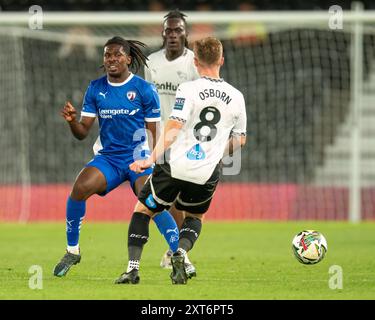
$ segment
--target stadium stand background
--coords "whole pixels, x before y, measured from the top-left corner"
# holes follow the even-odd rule
[[[222,76],[244,93],[248,109],[248,143],[243,152],[241,175],[223,177],[223,182],[235,183],[232,191],[242,194],[251,190],[236,185],[243,183],[250,186],[266,184],[308,184],[313,182],[316,167],[324,162],[324,147],[333,141],[340,125],[348,113],[350,89],[350,33],[336,32],[333,40],[331,32],[323,30],[300,29],[281,31],[269,34],[266,41],[251,41],[224,40],[224,47],[231,47],[230,57],[226,56],[226,62],[222,70]],[[84,47],[76,47],[61,59],[61,44],[25,38],[22,42],[25,65],[25,82],[34,84],[34,90],[25,90],[29,118],[28,133],[32,141],[29,147],[30,183],[34,185],[53,184],[71,184],[79,170],[92,156],[92,145],[97,136],[92,132],[85,141],[78,141],[70,136],[66,125],[56,114],[66,99],[71,99],[74,105],[79,108],[88,82],[102,74],[99,64],[101,51],[97,49],[97,58],[89,59]],[[182,10],[239,10],[244,3],[251,10],[325,10],[332,4],[339,4],[345,9],[350,9],[350,1],[282,1],[200,1],[178,1],[178,7]],[[326,201],[341,202],[345,205],[327,206],[323,208],[309,207],[305,200],[311,198],[314,204],[320,196],[316,191],[303,188],[302,197],[293,209],[286,208],[287,213],[280,212],[277,217],[263,208],[253,209],[260,214],[254,218],[327,218],[346,218],[348,193],[332,189]],[[86,1],[42,1],[38,3],[46,11],[85,10],[89,11],[122,10],[156,10],[167,11],[177,6],[171,1],[125,1]],[[365,79],[374,57],[374,36],[365,36],[364,75]],[[35,2],[2,0],[0,6],[2,10],[25,10]],[[328,53],[322,58],[313,60],[311,53],[319,51],[320,41],[324,42]],[[8,183],[20,183],[19,175],[10,173],[19,169],[8,165]],[[364,1],[365,8],[372,9],[375,5],[371,1]],[[272,195],[273,190],[263,192],[264,199]],[[38,53],[42,51],[49,52],[48,58]],[[236,211],[230,203],[227,211]],[[148,48],[150,52],[159,48],[155,46]],[[73,66],[84,66],[84,72],[80,69]],[[63,213],[63,207],[54,210]],[[307,44],[307,48],[294,44]],[[69,70],[68,74],[60,74],[64,70]],[[236,209],[246,217],[241,208]],[[269,203],[273,206],[272,199],[266,199]],[[238,66],[238,60],[245,64]],[[258,199],[254,195],[255,206]]]
[[[223,44],[236,48],[231,51],[222,70],[222,76],[241,90],[244,94],[247,102],[249,115],[248,126],[249,133],[248,146],[244,151],[241,176],[224,176],[223,181],[284,182],[304,182],[313,178],[314,167],[322,162],[324,144],[311,141],[320,132],[326,132],[324,139],[331,141],[339,123],[347,109],[324,105],[322,91],[315,90],[312,104],[310,98],[311,92],[310,83],[298,78],[298,72],[288,66],[298,66],[305,77],[321,77],[321,81],[314,79],[316,83],[323,83],[323,79],[332,76],[334,72],[329,69],[338,65],[345,66],[339,70],[349,70],[349,55],[343,53],[349,51],[341,48],[339,53],[335,51],[338,47],[333,43],[326,48],[332,53],[326,55],[326,61],[319,61],[313,66],[309,63],[310,53],[305,51],[296,52],[289,38],[294,37],[309,44],[311,52],[320,43],[312,40],[318,36],[325,38],[324,31],[299,30],[280,32],[274,35],[270,34],[266,44],[262,42],[232,42]],[[28,90],[26,99],[35,112],[30,112],[30,134],[33,138],[33,144],[29,146],[31,154],[38,155],[30,158],[31,183],[64,182],[72,181],[75,171],[82,165],[82,159],[88,159],[91,155],[91,146],[96,137],[93,133],[84,143],[71,139],[67,140],[64,134],[65,123],[44,109],[46,104],[55,109],[67,98],[71,97],[75,106],[79,108],[88,81],[102,74],[96,59],[88,59],[82,47],[75,48],[62,60],[60,45],[52,42],[45,42],[27,38],[23,42],[26,64],[26,82],[35,83],[36,90]],[[252,8],[261,10],[320,9],[328,6],[326,1],[312,1],[308,3],[301,1],[253,1],[179,1],[179,7],[185,10],[204,9],[208,3],[213,10],[234,10],[244,3],[251,4]],[[157,3],[160,9],[170,7],[173,1],[142,1],[142,5],[137,1],[107,1],[84,0],[80,1],[39,1],[44,10],[146,10]],[[1,0],[2,10],[22,10],[35,2],[25,0],[21,1]],[[258,62],[266,45],[272,50],[273,62],[265,73],[263,64]],[[296,101],[295,105],[288,105],[288,110],[281,109],[277,102],[284,99],[287,94],[289,101]],[[345,93],[349,88],[349,84],[343,76],[344,81],[334,84],[340,88],[333,88]],[[51,70],[70,70],[69,81],[60,74],[51,74]],[[276,74],[277,92],[275,83],[269,83],[268,73]],[[85,65],[85,73],[78,70],[73,74],[75,65]],[[50,53],[48,59],[38,54],[43,48]],[[348,45],[348,35],[342,34],[341,40],[344,46]],[[56,170],[56,168],[72,168],[72,174]],[[246,64],[243,69],[233,64],[237,61],[242,61]],[[38,121],[40,114],[45,114],[45,124]],[[45,135],[46,132],[55,132],[57,127],[60,134]],[[339,102],[347,100],[347,96],[339,96]],[[344,1],[343,7],[350,5],[349,1]],[[75,157],[70,156],[71,150],[75,150]],[[328,115],[324,113],[336,113],[337,116]],[[159,49],[150,47],[149,52]],[[325,119],[335,120],[326,123]],[[274,128],[273,135],[269,130]],[[283,116],[288,111],[288,117]],[[260,92],[257,88],[264,88]]]
[[[351,1],[347,0],[343,1],[327,0],[313,0],[309,1],[293,0],[278,1],[276,0],[259,0],[245,1],[235,0],[231,1],[221,0],[182,0],[178,1],[170,0],[149,0],[145,1],[131,0],[66,0],[60,1],[56,0],[50,1],[43,0],[39,1],[21,0],[0,0],[0,7],[2,11],[11,11],[26,10],[32,5],[36,4],[42,6],[44,10],[49,11],[96,11],[129,10],[137,11],[148,10],[151,3],[158,2],[162,7],[169,8],[177,7],[181,10],[196,10],[198,6],[205,4],[209,4],[211,10],[238,10],[239,3],[247,3],[251,4],[254,10],[326,10],[332,5],[339,5],[344,9],[350,9]],[[375,3],[370,0],[361,1],[366,9],[375,9]]]

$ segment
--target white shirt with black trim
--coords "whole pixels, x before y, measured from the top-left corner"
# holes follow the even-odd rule
[[[212,174],[216,166],[222,158],[230,135],[246,135],[246,128],[247,118],[244,98],[242,93],[222,79],[213,79],[204,77],[197,80],[183,83],[178,87],[174,106],[170,118],[177,121],[183,122],[184,124],[175,141],[170,148],[170,164],[172,177],[198,184],[205,184]]]

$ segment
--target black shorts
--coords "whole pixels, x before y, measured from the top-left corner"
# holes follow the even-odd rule
[[[155,213],[168,209],[175,203],[176,209],[186,211],[192,213],[203,214],[208,210],[217,185],[219,181],[220,175],[219,164],[215,169],[208,181],[203,185],[197,184],[182,180],[176,179],[171,176],[169,163],[160,165],[156,164],[152,174],[147,180],[138,197],[139,201],[145,205],[150,210]]]

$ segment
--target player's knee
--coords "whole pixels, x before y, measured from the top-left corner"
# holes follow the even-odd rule
[[[196,214],[190,213],[186,211],[184,211],[185,218],[190,217],[188,218],[197,219],[201,221],[202,221],[203,215],[204,214]]]
[[[74,185],[71,193],[71,197],[76,200],[81,201],[85,200],[95,193],[96,193],[96,188],[90,182],[86,181],[77,181]]]
[[[151,218],[153,218],[156,214],[147,208],[142,202],[138,201],[135,206],[134,210],[135,212],[139,212],[148,216]]]

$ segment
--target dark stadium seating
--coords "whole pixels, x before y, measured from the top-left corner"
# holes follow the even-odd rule
[[[308,29],[283,31],[270,34],[267,41],[242,45],[223,42],[232,48],[222,70],[222,76],[244,93],[248,115],[248,144],[243,151],[241,175],[224,176],[223,180],[229,182],[270,182],[279,183],[312,181],[316,166],[322,164],[325,145],[331,143],[348,110],[349,80],[349,43],[348,34],[335,32],[336,41],[340,42],[343,46],[337,46],[334,41],[329,41],[329,31]],[[102,73],[96,59],[91,61],[79,50],[65,59],[58,58],[59,48],[56,44],[24,39],[23,44],[25,53],[29,62],[26,66],[26,81],[34,83],[36,90],[27,91],[30,121],[28,130],[33,141],[30,147],[31,182],[36,183],[56,183],[71,182],[82,167],[92,156],[92,146],[96,136],[95,129],[85,141],[77,141],[70,135],[68,127],[58,115],[59,110],[66,99],[71,99],[73,104],[79,109],[84,92],[90,80],[99,77]],[[326,41],[329,54],[313,59],[314,46],[320,45],[320,41]],[[47,46],[50,54],[48,58],[38,55],[41,46]],[[59,70],[70,70],[62,76],[58,73],[50,74],[57,64]],[[85,65],[85,72],[74,67],[79,65]],[[37,72],[32,68],[41,65],[45,66]],[[299,41],[290,41],[291,37]],[[308,44],[305,48],[300,43]],[[241,60],[245,65],[237,63]],[[45,119],[45,123],[41,123],[41,119]],[[51,136],[44,133],[51,132]]]
[[[286,0],[282,1],[272,0],[253,0],[249,1],[245,0],[236,0],[232,1],[218,0],[196,0],[192,1],[183,0],[179,1],[165,0],[158,0],[164,7],[169,8],[177,7],[181,10],[195,10],[199,5],[209,3],[212,10],[236,10],[241,2],[251,3],[255,10],[326,10],[332,5],[339,5],[344,9],[350,9],[350,5],[351,1],[347,0],[336,1],[336,0],[329,1],[317,0],[306,1],[296,0]],[[156,0],[143,1],[131,0],[124,1],[122,0],[79,0],[73,1],[69,0],[59,1],[55,0],[51,1],[42,0],[37,2],[45,11],[65,11],[72,10],[76,11],[81,10],[97,11],[130,10],[136,11],[143,10],[147,10],[149,3]],[[4,11],[22,11],[27,10],[30,6],[35,4],[35,1],[27,0],[2,0],[0,3],[0,9]],[[370,0],[363,0],[362,2],[366,9],[375,9],[375,3]]]

